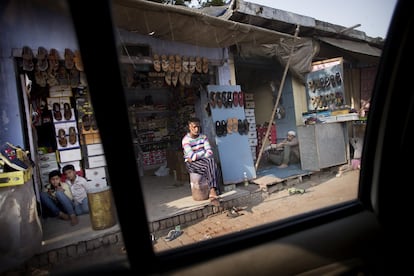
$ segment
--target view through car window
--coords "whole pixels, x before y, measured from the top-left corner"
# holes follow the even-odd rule
[[[220,236],[311,211],[357,199],[360,162],[371,95],[384,38],[372,37],[356,28],[360,25],[342,26],[332,22],[324,22],[308,16],[244,1],[235,1],[221,6],[190,9],[180,5],[161,5],[151,2],[143,2],[127,5],[121,1],[113,1],[113,13],[125,94],[127,99],[137,163],[139,167],[149,225],[155,251],[161,251]],[[189,233],[188,225],[201,223],[207,219],[213,221],[198,229],[196,234]]]
[[[385,40],[386,28],[371,35],[355,17],[349,25],[254,2],[236,0],[212,6],[210,2],[159,3],[151,1],[114,0],[110,3],[123,91],[106,92],[100,100],[123,96],[126,100],[130,137],[135,159],[134,164],[123,164],[126,168],[137,167],[153,251],[158,254],[279,222],[312,212],[358,200],[359,180],[365,133],[374,83]],[[107,257],[127,258],[121,227],[118,222],[120,201],[113,198],[112,189],[120,181],[109,177],[107,161],[99,126],[107,123],[95,117],[96,100],[91,99],[87,73],[97,68],[85,68],[69,7],[64,3],[11,1],[4,4],[5,15],[0,25],[8,27],[0,45],[6,50],[1,62],[4,96],[0,102],[3,128],[0,134],[0,192],[3,200],[0,206],[22,201],[27,206],[27,221],[22,218],[20,226],[13,223],[19,204],[4,217],[8,231],[17,233],[25,224],[35,234],[10,245],[9,252],[19,251],[19,259],[7,262],[7,267],[32,256],[44,256],[48,265],[58,264],[63,260],[58,253],[81,255],[82,251],[112,251]],[[383,6],[387,10],[390,20],[393,6]],[[14,24],[12,18],[21,18],[21,24]],[[137,183],[121,183],[135,188]],[[21,243],[29,244],[23,253]],[[125,122],[117,122],[114,129]]]

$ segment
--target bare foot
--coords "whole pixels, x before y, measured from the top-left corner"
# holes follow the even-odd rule
[[[209,194],[209,198],[217,198],[218,197],[216,192],[215,188],[211,188]]]
[[[62,212],[59,212],[59,218],[63,220],[69,220],[70,219],[68,215]]]
[[[71,225],[73,226],[79,223],[78,219],[76,215],[71,215],[70,217],[71,221]]]
[[[282,164],[277,167],[279,168],[286,168],[289,166],[286,164]]]

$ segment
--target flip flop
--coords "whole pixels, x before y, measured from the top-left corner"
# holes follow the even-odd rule
[[[238,217],[239,216],[244,215],[235,210],[233,208],[232,210],[228,210],[227,217],[234,218]]]
[[[290,188],[288,189],[289,195],[298,194],[303,194],[305,193],[305,189],[294,188]]]
[[[215,93],[216,99],[216,103],[219,108],[223,107],[221,106],[223,105],[221,92],[217,92]]]
[[[216,135],[219,137],[223,136],[222,135],[222,128],[221,123],[220,121],[216,121],[215,124]]]
[[[230,108],[234,107],[233,106],[233,102],[232,93],[233,92],[229,91],[227,93],[227,106]]]
[[[208,72],[209,66],[209,62],[207,58],[203,57],[202,60],[202,72],[205,74],[209,73]]]
[[[224,120],[221,121],[222,131],[222,136],[226,136],[227,134],[227,122]]]
[[[72,145],[76,144],[77,140],[76,131],[75,127],[70,127],[69,130],[69,143]]]
[[[156,72],[160,72],[161,70],[161,62],[160,62],[158,54],[154,54],[153,57],[153,63],[154,69]]]
[[[337,85],[341,85],[342,81],[342,80],[341,76],[339,72],[336,72],[335,77],[335,78]]]
[[[238,102],[240,107],[244,107],[244,94],[241,90],[239,93],[238,91],[238,97],[239,95]]]
[[[242,120],[240,119],[238,119],[238,131],[240,135],[243,135],[244,133],[244,125]]]
[[[169,62],[166,55],[162,55],[161,58],[161,65],[162,71],[167,72],[169,71]]]
[[[60,145],[60,146],[65,147],[67,146],[67,140],[65,136],[66,134],[64,129],[59,129],[58,132],[58,141]]]
[[[196,62],[194,57],[190,57],[189,62],[189,72],[194,73],[196,70]]]
[[[181,72],[182,70],[182,60],[180,55],[175,55],[175,72]]]
[[[168,71],[172,73],[175,72],[175,57],[174,55],[170,55],[168,59],[169,67],[168,66]]]
[[[202,73],[202,58],[198,56],[197,55],[195,62],[196,62],[195,67],[195,68],[198,73]]]
[[[52,48],[51,48],[49,52],[48,59],[49,65],[49,69],[51,69],[55,71],[57,71],[59,67],[59,61],[60,57],[58,51],[56,49]]]
[[[228,134],[232,134],[233,126],[233,118],[228,118],[227,121],[227,132]]]
[[[237,107],[239,104],[239,99],[238,92],[234,91],[232,95],[233,95],[233,103],[234,107]]]
[[[189,72],[189,61],[188,57],[184,56],[182,59],[182,71],[186,73]]]
[[[228,106],[228,102],[227,93],[228,92],[224,91],[221,93],[222,97],[222,103],[225,108],[229,107]]]
[[[165,238],[164,240],[167,241],[171,241],[175,239],[180,236],[183,232],[184,231],[178,230],[172,229],[174,230],[170,230],[168,234]]]
[[[82,61],[81,54],[79,50],[75,50],[74,54],[74,58],[73,58],[75,66],[75,68],[79,71],[84,71],[83,63]]]
[[[65,54],[64,52],[65,62],[65,67],[68,69],[72,69],[74,66],[74,54],[71,49],[67,48],[65,48]]]
[[[47,60],[48,50],[41,46],[39,47],[38,48],[38,52],[36,58],[37,56],[37,68],[41,71],[46,71],[48,68],[48,62]]]
[[[91,127],[90,116],[87,114],[85,114],[82,118],[82,122],[83,128],[85,131],[89,131]]]
[[[23,66],[23,70],[28,71],[33,71],[34,67],[33,58],[33,53],[30,47],[26,46],[24,46],[22,50]]]
[[[215,98],[215,92],[210,92],[210,104],[212,108],[215,108],[216,107]]]
[[[55,120],[59,121],[62,120],[62,114],[60,110],[60,104],[56,102],[54,103],[53,104],[53,115],[55,119]]]
[[[238,119],[236,118],[232,118],[233,122],[232,127],[233,125],[233,132],[237,133],[238,131]]]
[[[64,117],[66,120],[70,120],[72,116],[72,113],[71,108],[69,104],[70,103],[64,103]]]
[[[244,134],[246,134],[247,136],[249,129],[249,123],[247,119],[244,119],[243,122]]]

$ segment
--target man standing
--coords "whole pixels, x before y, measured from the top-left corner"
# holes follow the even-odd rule
[[[188,173],[196,173],[201,175],[207,179],[209,187],[209,198],[213,205],[219,205],[218,196],[217,166],[213,157],[213,152],[207,136],[201,133],[200,118],[190,118],[188,121],[188,127],[189,131],[182,139],[182,145],[185,163]]]
[[[274,149],[277,151],[269,152],[269,160],[279,166],[277,168],[286,168],[290,164],[299,163],[300,159],[299,144],[295,131],[290,130],[286,139],[281,142],[276,144],[272,144],[266,148],[269,150]]]

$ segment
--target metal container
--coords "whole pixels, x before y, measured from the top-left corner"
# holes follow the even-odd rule
[[[111,227],[117,223],[116,215],[116,211],[115,207],[110,186],[102,188],[90,189],[87,194],[90,213],[90,218],[93,230],[100,230],[105,229]]]

